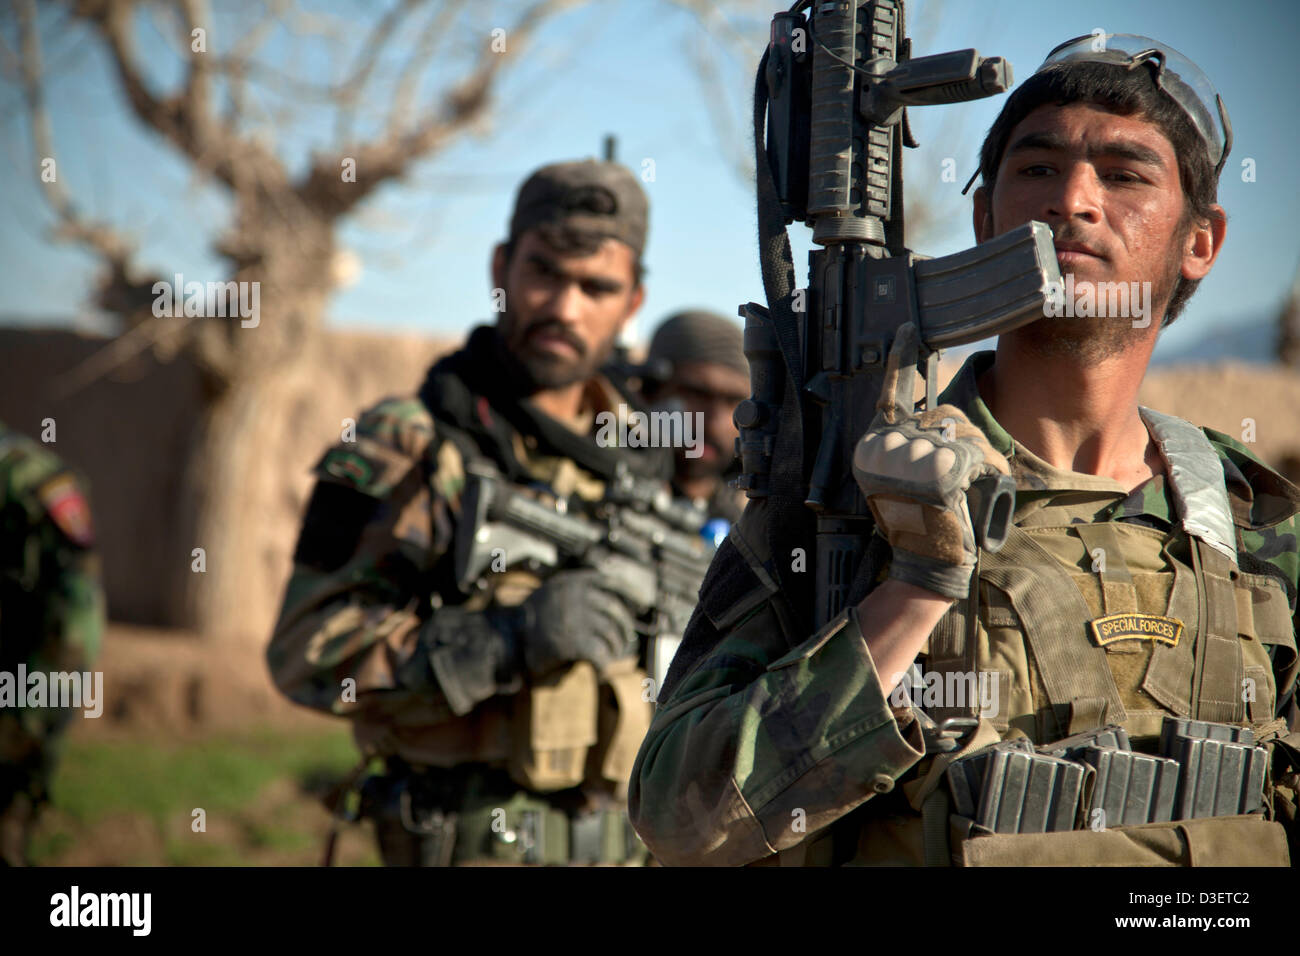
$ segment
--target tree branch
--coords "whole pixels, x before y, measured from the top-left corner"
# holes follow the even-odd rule
[[[439,103],[407,131],[389,131],[378,141],[355,147],[350,154],[356,163],[356,182],[344,182],[341,175],[342,153],[318,156],[298,191],[304,202],[327,215],[337,217],[348,212],[384,182],[402,175],[417,161],[435,152],[454,136],[486,115],[494,84],[505,65],[518,56],[541,24],[564,8],[579,5],[587,0],[541,0],[529,7],[506,33],[506,48],[500,52],[493,51],[490,38],[486,38],[476,64],[467,77],[444,93]]]
[[[411,111],[411,102],[415,93],[420,71],[427,67],[439,38],[447,32],[448,25],[453,22],[464,5],[463,0],[447,0],[421,33],[398,79],[387,124],[387,136],[397,136]]]
[[[336,141],[343,147],[351,140],[352,126],[358,104],[383,51],[398,26],[424,0],[401,0],[384,14],[362,46],[350,75],[336,87],[333,95],[338,104],[338,121],[336,127]]]
[[[142,282],[136,278],[132,261],[136,246],[126,236],[106,223],[91,220],[82,215],[58,171],[58,164],[49,116],[44,97],[44,72],[34,0],[18,0],[15,7],[20,31],[19,64],[23,93],[30,121],[36,168],[44,171],[46,160],[53,164],[51,177],[40,176],[41,191],[58,221],[50,237],[56,241],[75,242],[88,248],[102,260],[107,270],[97,293],[102,306],[109,301],[128,306],[120,312],[128,317],[145,302],[144,290],[152,287],[152,279]]]
[[[132,18],[136,5],[135,0],[81,0],[76,12],[98,29],[108,45],[113,66],[136,118],[154,130],[205,171],[232,188],[239,188],[242,174],[238,164],[247,163],[265,184],[286,183],[288,178],[277,156],[258,142],[243,137],[213,114],[210,99],[210,63],[204,59],[209,53],[191,53],[185,85],[179,95],[160,97],[150,90],[143,77],[136,55],[132,32]],[[186,21],[192,29],[200,24],[205,8],[200,0],[181,0]]]

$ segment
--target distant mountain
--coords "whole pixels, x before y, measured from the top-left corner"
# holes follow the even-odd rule
[[[1274,312],[1218,329],[1190,342],[1167,347],[1163,339],[1157,345],[1152,358],[1152,365],[1166,365],[1178,363],[1212,362],[1230,360],[1264,363],[1277,362],[1277,318]]]

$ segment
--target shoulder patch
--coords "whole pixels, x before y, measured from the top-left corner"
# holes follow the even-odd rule
[[[356,442],[342,442],[328,450],[315,467],[321,479],[342,484],[373,498],[385,498],[418,463],[418,459],[373,439],[358,437]]]
[[[89,505],[76,480],[71,473],[63,471],[38,486],[36,494],[50,517],[69,540],[83,548],[90,548],[94,542],[93,530]]]
[[[434,435],[433,420],[418,399],[387,399],[363,413],[358,423],[354,440],[342,440],[327,451],[315,466],[315,471],[321,479],[342,484],[373,498],[384,498],[427,454]]]
[[[359,488],[371,486],[374,475],[374,467],[360,454],[344,448],[336,448],[329,451],[322,460],[319,471]]]
[[[405,479],[421,468],[434,436],[433,421],[418,399],[388,399],[362,413],[353,440],[342,440],[326,451],[314,468],[318,480],[308,503],[294,556],[296,563],[331,573],[344,565],[355,552],[365,526],[380,513],[381,505]]]

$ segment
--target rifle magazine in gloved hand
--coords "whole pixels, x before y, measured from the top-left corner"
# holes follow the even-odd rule
[[[1005,458],[990,445],[986,436],[955,406],[941,405],[917,415],[912,397],[916,373],[917,335],[914,325],[900,327],[890,354],[876,419],[855,448],[853,472],[879,527],[893,548],[890,576],[956,600],[967,597],[978,547],[967,496],[973,483],[990,477],[1009,483],[1010,468]],[[981,499],[987,511],[988,495]],[[996,498],[1007,494],[999,488]]]
[[[519,607],[518,625],[524,663],[530,674],[542,675],[564,664],[582,660],[590,661],[603,678],[612,662],[637,655],[638,635],[634,614],[626,599],[607,587],[600,572],[590,569],[557,572]]]

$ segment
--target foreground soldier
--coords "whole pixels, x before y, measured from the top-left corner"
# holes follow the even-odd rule
[[[1000,337],[996,352],[972,355],[930,413],[913,413],[911,354],[897,342],[877,421],[857,446],[854,471],[878,525],[848,609],[813,636],[791,623],[812,617],[777,588],[772,569],[792,556],[766,553],[765,501],[754,499],[715,561],[635,766],[628,803],[635,827],[658,858],[669,864],[1181,864],[1222,865],[1284,864],[1297,853],[1296,621],[1300,490],[1267,468],[1236,440],[1137,405],[1137,394],[1161,325],[1171,323],[1221,251],[1226,219],[1214,196],[1229,144],[1210,85],[1194,66],[1152,40],[1115,36],[1107,53],[1092,53],[1089,36],[1064,46],[1008,100],[983,146],[973,225],[981,242],[1035,219],[1051,225],[1062,273],[1077,283],[1150,282],[1147,316],[1045,319]],[[1230,815],[1140,826],[1026,833],[974,826],[971,807],[949,814],[950,764],[994,742],[1014,749],[1118,724],[1136,751],[1155,752],[1169,715],[1249,728],[1273,753],[1262,799],[1272,815]],[[1018,496],[1007,543],[996,555],[976,548],[964,492],[973,479],[1001,472],[1013,476]],[[895,692],[915,662],[938,699]],[[997,693],[973,701],[945,696],[954,686],[972,687],[989,677]],[[958,718],[944,732],[928,721]]]
[[[687,448],[676,449],[674,487],[685,497],[707,501],[710,515],[734,524],[744,507],[744,495],[728,484],[736,473],[735,443],[738,433],[732,418],[737,405],[749,395],[749,367],[743,351],[743,334],[736,323],[716,314],[690,310],[667,318],[655,331],[649,347],[642,388],[647,401],[660,408],[677,407],[693,417],[702,416],[704,434],[699,456],[687,456]]]
[[[89,508],[77,478],[46,448],[0,424],[0,671],[13,681],[17,694],[28,689],[16,685],[20,665],[27,673],[85,672],[98,653],[103,628],[104,608]],[[12,866],[26,865],[29,840],[41,806],[47,801],[64,729],[75,710],[50,706],[27,706],[0,697],[0,863]]]
[[[384,756],[388,772],[363,788],[363,811],[375,818],[383,858],[392,866],[484,862],[624,862],[645,856],[626,820],[623,799],[632,756],[649,722],[649,705],[643,700],[633,613],[611,584],[590,570],[558,571],[544,581],[525,571],[496,574],[469,595],[457,584],[456,553],[470,546],[460,510],[468,469],[489,465],[510,481],[537,489],[539,499],[581,508],[600,499],[620,468],[667,478],[669,457],[600,446],[592,435],[596,416],[631,400],[594,371],[609,357],[619,332],[643,302],[640,259],[647,227],[647,200],[630,171],[612,164],[589,161],[544,167],[523,183],[507,240],[494,251],[491,274],[506,306],[496,326],[475,328],[463,349],[434,364],[417,398],[385,400],[359,418],[355,442],[343,441],[323,457],[296,551],[295,570],[266,656],[278,688],[299,703],[350,718],[363,753]]]

